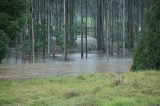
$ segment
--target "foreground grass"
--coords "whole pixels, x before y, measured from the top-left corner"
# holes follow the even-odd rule
[[[160,72],[153,71],[151,72],[140,72],[134,73],[130,72],[122,74],[109,73],[101,74],[84,74],[77,76],[65,76],[49,78],[38,78],[23,80],[0,80],[0,106],[160,106]]]

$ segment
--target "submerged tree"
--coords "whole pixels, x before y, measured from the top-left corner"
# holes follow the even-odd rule
[[[132,51],[136,45],[140,37],[139,36],[142,30],[144,29],[143,15],[148,7],[151,0],[0,0],[0,30],[2,30],[11,41],[8,41],[11,46],[10,48],[14,48],[17,52],[15,53],[21,53],[22,59],[26,59],[30,61],[31,56],[34,62],[34,53],[36,57],[37,56],[42,55],[44,59],[48,48],[48,56],[50,56],[51,48],[51,38],[52,36],[56,37],[56,43],[58,48],[64,48],[64,52],[65,60],[67,60],[67,53],[73,50],[75,50],[71,48],[76,48],[76,40],[79,35],[81,35],[81,57],[83,58],[85,52],[87,59],[87,54],[92,49],[86,44],[90,44],[88,43],[89,37],[95,37],[97,46],[97,50],[102,51],[99,53],[106,53],[108,58],[111,55],[117,54],[119,56],[123,54],[124,56],[128,54],[127,50],[128,51]],[[15,48],[20,46],[20,49],[15,49]]]
[[[138,70],[143,70],[154,69],[159,70],[160,68],[160,11],[159,13],[160,7],[160,0],[153,0],[152,3],[152,5],[146,16],[145,28],[143,34],[143,35],[140,41],[135,54],[134,56],[133,63],[131,70],[135,71]]]

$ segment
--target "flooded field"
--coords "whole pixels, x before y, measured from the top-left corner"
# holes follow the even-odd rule
[[[50,76],[69,75],[73,75],[83,73],[105,72],[125,72],[130,70],[130,67],[132,63],[132,59],[130,58],[121,58],[113,57],[109,59],[109,61],[108,62],[106,56],[102,56],[97,54],[88,54],[88,59],[81,59],[80,54],[70,54],[69,57],[69,61],[66,62],[62,61],[63,59],[62,55],[57,55],[55,61],[53,61],[51,57],[51,59],[40,59],[42,58],[36,59],[36,61],[34,64],[30,63],[22,63],[20,59],[16,62],[15,58],[5,59],[0,66],[0,78],[21,78],[39,76]]]

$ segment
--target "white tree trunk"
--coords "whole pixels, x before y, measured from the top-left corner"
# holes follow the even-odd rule
[[[50,53],[51,49],[50,44],[51,39],[50,32],[50,27],[51,23],[50,20],[50,0],[48,0],[48,57],[50,57]]]

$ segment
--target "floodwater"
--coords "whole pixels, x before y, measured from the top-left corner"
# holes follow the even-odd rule
[[[39,76],[50,76],[69,75],[75,75],[83,73],[105,72],[126,72],[130,70],[130,67],[132,63],[132,59],[130,58],[121,58],[113,57],[109,59],[109,61],[108,62],[106,56],[102,56],[98,54],[88,54],[88,59],[81,59],[80,54],[71,54],[68,56],[70,61],[65,62],[61,60],[63,59],[62,55],[56,55],[56,61],[53,61],[51,57],[51,59],[36,59],[36,61],[34,64],[30,63],[21,63],[21,60],[18,60],[16,65],[16,60],[13,58],[8,59],[4,60],[2,64],[0,66],[0,78],[25,78]]]

